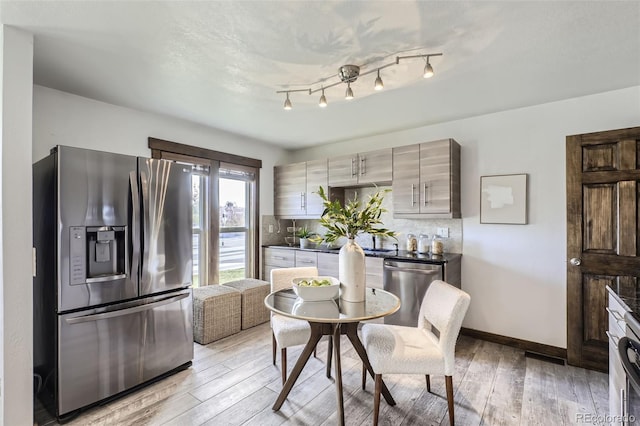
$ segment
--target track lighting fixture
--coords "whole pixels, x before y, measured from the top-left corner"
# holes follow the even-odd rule
[[[382,80],[380,76],[380,71],[378,68],[377,76],[374,86],[374,90],[378,91],[383,89],[384,87],[383,81]]]
[[[345,94],[345,98],[346,100],[350,100],[354,98],[354,95],[350,85],[350,82],[346,83],[348,84]]]
[[[361,68],[368,67],[368,64],[361,66],[349,64],[340,67],[337,74],[320,80],[316,84],[323,83],[320,88],[314,88],[312,87],[301,89],[280,90],[275,93],[286,93],[286,98],[283,109],[288,110],[292,109],[292,104],[289,97],[290,93],[299,92],[306,92],[310,95],[317,92],[322,91],[318,105],[323,108],[327,106],[327,102],[324,91],[329,88],[345,83],[347,84],[347,88],[345,92],[345,99],[349,100],[354,98],[353,90],[351,86],[358,78],[372,73],[377,72],[377,77],[374,84],[374,89],[377,91],[384,89],[384,84],[380,76],[380,70],[399,64],[401,60],[421,58],[426,61],[423,74],[423,78],[429,78],[434,75],[434,71],[429,59],[436,56],[442,56],[442,53],[432,53],[428,54],[422,54],[403,56],[396,56],[394,61],[366,71],[361,73]],[[338,76],[338,80],[330,84],[324,84],[330,79]]]
[[[319,101],[319,105],[322,109],[323,108],[327,106],[327,101],[324,92],[324,87],[322,90],[322,94]]]

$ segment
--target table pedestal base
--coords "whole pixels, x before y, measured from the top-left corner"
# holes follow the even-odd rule
[[[331,346],[333,346],[335,370],[335,379],[338,415],[340,420],[340,424],[344,426],[344,410],[341,368],[340,339],[340,335],[346,335],[362,361],[366,369],[373,378],[374,373],[367,356],[366,351],[359,338],[357,332],[358,322],[338,323],[327,323],[309,322],[311,329],[311,335],[272,408],[275,411],[279,410],[286,399],[311,355],[316,347],[322,336],[327,335],[332,336],[332,344],[328,350],[327,378],[330,374]],[[381,393],[389,405],[393,406],[396,404],[384,382],[381,383],[382,388]]]

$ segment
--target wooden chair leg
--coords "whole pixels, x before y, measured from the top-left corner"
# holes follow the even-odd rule
[[[426,387],[428,392],[431,392],[430,385],[430,376],[428,375],[426,375]]]
[[[373,425],[376,426],[378,425],[379,413],[380,403],[380,399],[382,383],[382,374],[375,374],[375,380],[374,403],[374,414]]]
[[[363,362],[362,369],[362,390],[365,390],[366,386],[367,371],[365,366]]]
[[[327,358],[326,373],[326,377],[329,378],[331,377],[332,355],[333,351],[333,341],[332,336],[328,336],[328,349]]]
[[[286,348],[282,348],[281,351],[281,360],[282,380],[282,384],[284,385],[286,381],[287,371],[287,352]]]
[[[454,410],[453,391],[453,387],[452,376],[445,376],[446,390],[448,405],[449,416],[450,426],[454,426]]]
[[[277,342],[275,336],[275,335],[272,331],[272,357],[273,365],[276,365],[276,356]]]

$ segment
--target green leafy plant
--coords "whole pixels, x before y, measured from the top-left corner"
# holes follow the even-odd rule
[[[381,226],[383,224],[379,217],[387,210],[381,206],[385,195],[390,189],[380,190],[370,196],[364,205],[358,200],[351,200],[342,205],[338,200],[330,201],[322,186],[317,193],[323,201],[324,210],[319,222],[326,230],[324,236],[318,235],[310,239],[315,242],[321,242],[332,243],[341,237],[345,237],[349,239],[355,238],[359,233],[367,233],[371,235],[391,237],[396,238],[395,232]]]
[[[296,232],[296,236],[299,238],[304,238],[308,239],[317,235],[316,233],[311,231],[305,226],[301,228]]]

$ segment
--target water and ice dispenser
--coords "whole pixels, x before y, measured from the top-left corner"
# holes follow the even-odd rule
[[[117,280],[127,277],[128,260],[127,245],[127,226],[102,226],[100,227],[70,227],[70,285],[76,285]]]

